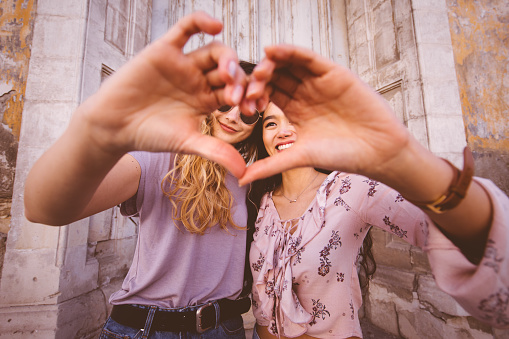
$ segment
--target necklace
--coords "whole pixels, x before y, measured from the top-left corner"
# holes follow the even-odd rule
[[[282,189],[281,192],[282,196],[287,199],[290,203],[294,203],[297,202],[298,198],[308,189],[318,176],[319,174],[318,172],[315,177],[313,179],[304,189],[295,199],[291,199],[285,196]]]

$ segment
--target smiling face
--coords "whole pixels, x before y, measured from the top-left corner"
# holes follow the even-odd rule
[[[297,139],[296,129],[288,120],[281,110],[274,104],[270,103],[263,116],[263,142],[267,153],[271,156],[292,146]]]
[[[213,112],[214,117],[212,125],[212,135],[224,141],[233,145],[245,140],[250,136],[256,124],[248,125],[241,121],[238,107],[233,107],[230,111],[224,112],[217,110]]]

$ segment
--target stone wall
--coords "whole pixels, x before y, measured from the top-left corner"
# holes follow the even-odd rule
[[[35,12],[35,1],[8,0],[0,2],[0,60],[1,69],[0,76],[0,118],[1,122],[0,131],[0,278],[3,261],[3,256],[5,252],[5,243],[11,218],[11,207],[17,154],[28,69],[31,51],[33,23]]]
[[[150,20],[142,15],[135,16],[138,21],[126,19],[138,12],[148,16],[151,1],[117,0],[51,0],[39,1],[35,17],[36,0],[9,0],[0,2],[0,41],[2,68],[0,75],[0,109],[3,115],[0,136],[0,266],[0,338],[94,338],[110,310],[108,296],[118,288],[129,265],[137,236],[135,223],[118,215],[118,210],[114,209],[62,228],[27,223],[23,215],[23,181],[33,162],[62,132],[76,106],[99,86],[101,80],[115,70],[147,42]],[[262,58],[264,44],[282,42],[304,44],[342,64],[347,65],[388,100],[398,117],[418,140],[432,151],[461,166],[461,150],[467,143],[475,151],[477,174],[490,178],[508,193],[508,70],[507,52],[508,8],[503,1],[475,2],[455,0],[348,0],[319,0],[315,2],[269,1],[188,1],[176,2],[161,0],[152,2],[160,7],[154,16],[164,21],[163,31],[178,18],[200,5],[225,18],[226,33],[220,39],[237,48],[242,58],[252,60]],[[393,235],[374,229],[375,255],[378,267],[365,298],[361,315],[364,329],[378,327],[389,333],[387,337],[418,338],[509,338],[508,331],[496,330],[473,319],[447,295],[436,288],[425,253]],[[246,328],[251,329],[254,322],[251,314],[246,314]],[[346,17],[348,49],[343,26]]]
[[[73,112],[89,91],[96,90],[105,74],[117,68],[146,45],[150,38],[149,21],[151,14],[150,0],[111,0],[107,1],[69,0],[46,0],[38,2],[34,18],[33,41],[29,63],[30,71],[26,79],[26,92],[23,98],[23,113],[13,189],[10,227],[6,241],[0,284],[0,338],[88,338],[96,337],[110,310],[108,299],[113,290],[118,289],[133,255],[136,238],[136,226],[128,219],[118,217],[116,209],[61,227],[53,227],[28,222],[24,216],[23,199],[24,181],[34,162],[64,131]],[[117,50],[117,55],[105,49],[105,44]],[[103,44],[99,45],[93,38],[101,37]],[[23,7],[28,1],[19,1]]]
[[[471,106],[484,104],[494,100],[479,93],[479,85],[485,85],[484,94],[491,88],[493,97],[508,97],[501,83],[507,73],[507,52],[507,16],[485,10],[487,5],[474,5],[470,2],[449,1],[449,8],[444,0],[346,0],[351,69],[388,100],[400,120],[420,142],[434,153],[462,167],[461,150],[467,143],[465,125],[485,138],[484,145],[497,138],[507,140],[507,103],[499,105],[499,112],[484,111],[480,114],[471,110]],[[425,253],[393,235],[373,228],[374,252],[377,269],[364,298],[363,323],[376,326],[397,337],[406,338],[508,338],[509,332],[495,329],[485,325],[469,316],[455,301],[436,286]],[[465,41],[469,42],[468,51],[481,57],[487,53],[493,57],[486,62],[484,71],[479,65],[475,71],[458,64],[458,43],[463,56],[466,49]],[[497,180],[507,169],[507,162],[491,153],[494,171],[484,171],[484,176]],[[482,31],[498,39],[495,43],[483,42],[487,45],[478,52],[473,41],[464,35],[478,35],[478,44],[484,38]],[[491,164],[483,162],[487,157],[478,155],[476,166],[487,169]],[[480,30],[479,18],[491,21],[491,26]],[[460,81],[463,73],[476,78],[478,82]],[[507,149],[503,141],[495,146],[489,149]],[[492,67],[501,75],[485,76]],[[468,144],[472,147],[472,131],[468,131]],[[476,17],[475,23],[469,24],[470,17]],[[451,22],[452,38],[449,29],[449,17]],[[456,76],[455,67],[461,71]],[[458,34],[463,38],[459,43]],[[479,126],[473,123],[480,120]],[[502,21],[506,24],[502,30]]]
[[[477,175],[489,178],[509,195],[509,47],[509,6],[507,1],[501,0],[485,1],[447,0],[451,36],[456,70],[468,143],[473,151]]]

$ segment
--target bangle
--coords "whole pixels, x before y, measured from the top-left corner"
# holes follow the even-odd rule
[[[445,161],[453,168],[454,172],[453,178],[447,191],[436,200],[429,202],[418,202],[407,199],[411,203],[424,210],[431,211],[438,214],[441,214],[456,207],[464,198],[472,179],[474,172],[474,162],[472,154],[469,148],[465,146],[464,153],[464,167],[462,172],[447,160],[443,159]]]

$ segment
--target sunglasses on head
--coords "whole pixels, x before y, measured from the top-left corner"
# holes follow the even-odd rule
[[[251,125],[255,124],[259,119],[260,115],[260,113],[256,110],[254,115],[250,116],[244,115],[239,109],[240,114],[240,118],[244,124]],[[226,113],[230,111],[233,107],[228,105],[224,105],[220,107],[219,106],[218,110],[223,113]]]

